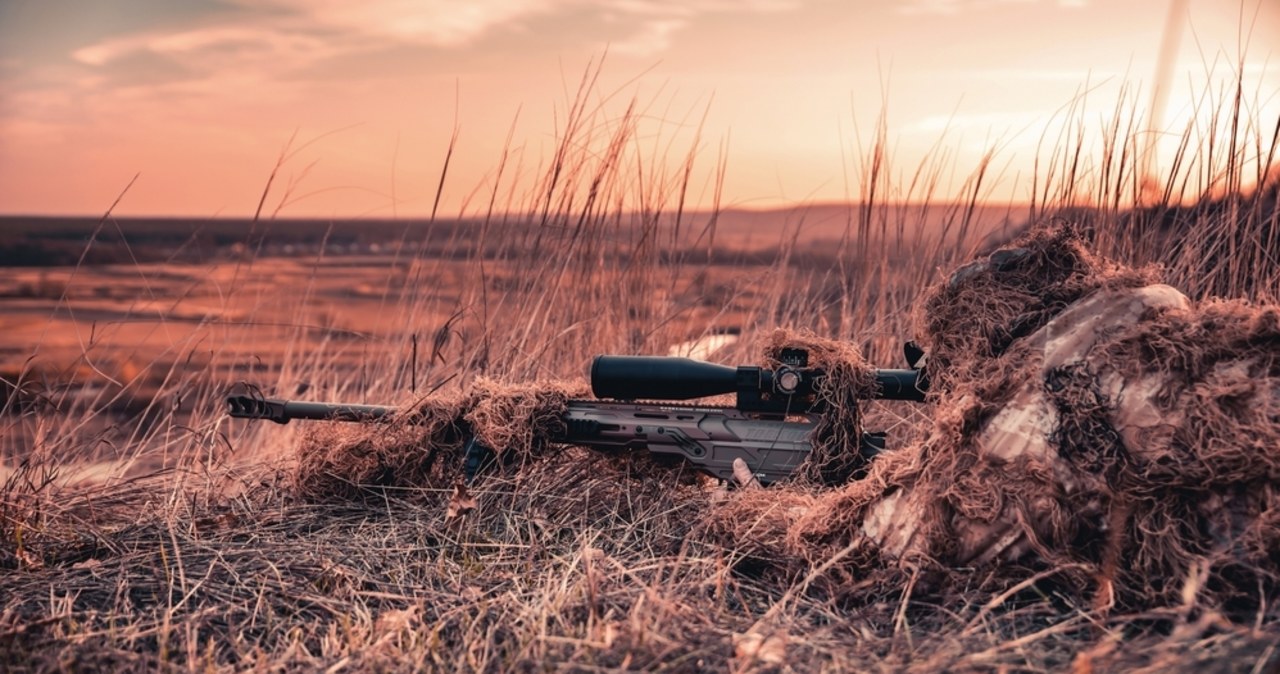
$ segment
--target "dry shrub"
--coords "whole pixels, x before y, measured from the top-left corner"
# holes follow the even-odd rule
[[[768,570],[780,572],[785,576],[793,575],[802,568],[802,560],[788,539],[797,520],[818,509],[819,497],[794,486],[765,489],[755,489],[743,491],[715,505],[699,527],[698,538],[729,550],[732,555]]]

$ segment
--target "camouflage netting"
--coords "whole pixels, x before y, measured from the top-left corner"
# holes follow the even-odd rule
[[[1013,563],[1081,569],[1077,580],[1103,605],[1145,606],[1179,604],[1189,587],[1202,588],[1224,606],[1245,595],[1255,602],[1276,592],[1280,560],[1280,308],[1221,301],[1195,306],[1173,288],[1155,283],[1153,272],[1129,270],[1091,256],[1068,229],[1036,232],[981,261],[965,267],[928,293],[919,322],[936,403],[933,427],[922,442],[878,457],[866,478],[832,491],[744,492],[720,506],[706,526],[706,536],[789,573],[825,564],[833,588],[852,589],[873,570],[930,569],[940,572]]]
[[[504,461],[522,461],[557,449],[546,444],[545,438],[562,430],[562,415],[570,398],[583,396],[583,386],[560,382],[505,384],[481,378],[467,394],[435,395],[412,406],[408,412],[388,424],[318,426],[307,435],[298,451],[299,463],[293,480],[297,494],[315,500],[356,498],[372,487],[441,489],[453,485],[464,473],[466,439],[472,434],[485,446],[494,449]]]
[[[876,384],[874,370],[853,343],[817,337],[811,333],[778,329],[774,333],[764,352],[764,366],[774,369],[782,365],[783,350],[800,348],[808,352],[809,366],[824,370],[825,376],[817,383],[816,398],[826,409],[813,430],[813,450],[795,476],[800,482],[829,485],[846,483],[862,465],[863,461],[858,450],[863,428],[859,412],[859,400],[871,397]]]

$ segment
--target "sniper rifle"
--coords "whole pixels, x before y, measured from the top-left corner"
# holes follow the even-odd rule
[[[781,365],[774,369],[751,366],[735,367],[676,357],[602,355],[595,358],[591,370],[592,393],[600,400],[569,400],[561,425],[548,440],[555,443],[580,446],[599,451],[646,451],[654,455],[679,457],[703,472],[722,479],[733,480],[735,459],[742,459],[759,482],[766,485],[792,475],[813,449],[812,434],[825,405],[816,388],[826,373],[808,366],[808,353],[801,349],[784,349],[779,358]],[[364,422],[390,421],[400,413],[395,407],[276,399],[250,395],[236,395],[226,398],[230,417],[286,423],[295,419]],[[927,383],[923,370],[915,367],[924,353],[909,342],[904,348],[911,369],[876,369],[873,399],[923,401]],[[468,482],[492,453],[472,436],[467,442],[465,471]],[[885,433],[863,432],[858,450],[864,462],[885,450]],[[675,403],[724,394],[736,394],[736,405],[728,407]]]

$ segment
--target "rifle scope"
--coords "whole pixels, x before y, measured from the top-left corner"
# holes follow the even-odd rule
[[[774,390],[774,371],[752,366],[726,366],[680,357],[640,356],[602,356],[595,357],[591,370],[592,392],[598,398],[621,400],[686,400],[745,391],[768,393]],[[925,398],[919,386],[919,371],[913,369],[876,371],[878,399],[921,401]],[[811,393],[813,380],[823,375],[819,370],[802,369],[804,385],[799,394]]]

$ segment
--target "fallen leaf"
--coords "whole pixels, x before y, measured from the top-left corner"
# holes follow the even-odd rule
[[[446,522],[466,514],[476,509],[478,503],[474,496],[470,495],[465,486],[462,482],[458,482],[455,487],[447,507],[445,518]]]
[[[27,571],[41,569],[44,565],[41,559],[31,554],[20,546],[16,551],[16,556],[20,564],[20,568]]]
[[[412,606],[406,609],[386,611],[377,618],[375,632],[390,632],[410,630],[418,619],[419,607]]]

